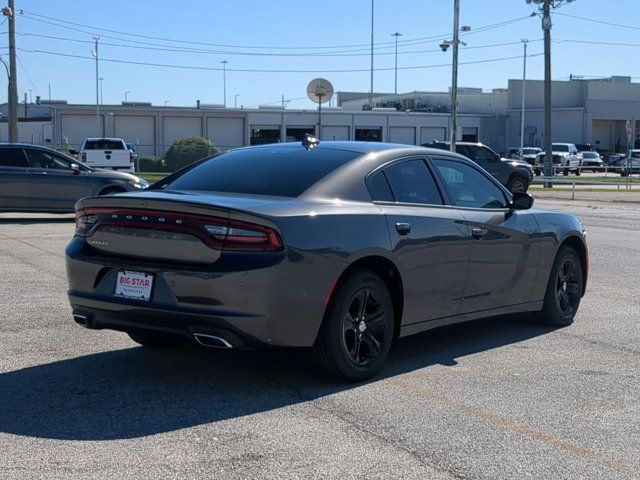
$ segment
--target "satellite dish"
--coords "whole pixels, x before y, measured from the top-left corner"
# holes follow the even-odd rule
[[[309,83],[307,87],[307,92],[309,99],[316,103],[320,104],[328,102],[332,97],[334,92],[332,84],[328,80],[321,78],[316,78]]]

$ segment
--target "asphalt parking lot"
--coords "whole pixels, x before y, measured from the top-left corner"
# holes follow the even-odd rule
[[[191,346],[163,352],[143,350],[121,333],[85,330],[73,323],[67,302],[63,250],[74,229],[71,217],[0,215],[0,478],[236,478],[607,479],[640,478],[640,211],[637,204],[540,199],[536,206],[577,213],[587,228],[591,258],[591,271],[587,293],[573,327],[556,330],[536,325],[528,316],[494,318],[429,332],[397,342],[381,375],[362,385],[336,385],[311,374],[304,351],[256,351],[214,352]]]

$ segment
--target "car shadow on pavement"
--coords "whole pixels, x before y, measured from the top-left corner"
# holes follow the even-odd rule
[[[306,350],[232,351],[212,351],[189,345],[169,350],[150,350],[138,347],[87,355],[0,374],[0,432],[33,437],[72,440],[105,440],[135,438],[258,413],[312,400],[346,390],[358,388],[364,384],[337,384],[314,373]],[[458,358],[520,342],[548,333],[553,329],[535,324],[527,315],[493,318],[438,329],[397,341],[382,371],[368,383],[438,365],[455,365]]]

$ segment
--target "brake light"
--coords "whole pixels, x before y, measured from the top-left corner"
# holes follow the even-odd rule
[[[111,226],[150,229],[188,234],[196,237],[212,249],[221,250],[244,251],[276,251],[283,248],[283,243],[279,235],[274,229],[261,225],[210,216],[159,211],[141,210],[106,209],[85,209],[76,211],[76,236],[89,237],[101,226]]]

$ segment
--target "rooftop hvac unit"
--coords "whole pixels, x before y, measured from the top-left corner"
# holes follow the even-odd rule
[[[415,109],[416,107],[416,103],[415,99],[409,98],[402,100],[402,109],[404,110]]]

